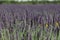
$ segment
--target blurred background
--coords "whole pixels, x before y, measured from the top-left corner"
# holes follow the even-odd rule
[[[13,3],[17,4],[15,3],[23,4],[27,3],[28,4],[35,4],[44,3],[42,4],[51,3],[60,3],[60,0],[0,0],[0,4],[5,3],[10,3],[8,4]]]

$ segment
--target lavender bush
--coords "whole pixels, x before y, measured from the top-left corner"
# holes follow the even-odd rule
[[[7,5],[9,4],[3,4],[1,5],[0,6],[0,40],[60,40],[60,17],[59,19],[60,15],[60,12],[59,14],[60,10],[59,11],[60,7],[60,6],[55,4],[48,4],[50,5],[46,4],[43,4],[39,5],[41,4],[37,5],[26,5],[12,4]]]

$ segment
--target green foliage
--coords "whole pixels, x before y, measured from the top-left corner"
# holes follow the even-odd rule
[[[3,3],[8,4],[60,4],[60,1],[29,1],[25,2],[21,1],[22,2],[14,1],[0,1],[0,4],[5,4]]]

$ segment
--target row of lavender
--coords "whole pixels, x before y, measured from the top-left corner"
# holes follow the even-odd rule
[[[4,5],[0,5],[0,20],[1,20],[1,22],[5,26],[4,23],[6,24],[7,27],[7,23],[9,25],[10,23],[12,24],[12,23],[14,23],[14,20],[18,19],[17,20],[24,20],[25,16],[27,19],[31,19],[33,20],[36,19],[35,21],[37,21],[40,22],[40,20],[43,20],[44,22],[46,21],[46,22],[49,21],[50,22],[53,23],[53,20],[58,21],[59,22],[60,21],[59,15],[60,16],[60,10],[59,10],[59,7],[60,7],[59,5],[54,5],[52,4],[52,5],[43,5],[41,4],[41,5],[14,5],[13,3],[12,5],[6,5],[5,3]],[[5,22],[3,23],[3,22]],[[38,20],[39,19],[39,20]],[[42,23],[43,23],[43,22]]]
[[[41,28],[41,24],[43,28],[42,29],[43,29],[45,26],[49,26],[49,29],[52,24],[52,28],[55,28],[55,26],[60,26],[60,6],[59,5],[51,4],[51,5],[48,5],[46,4],[46,5],[42,5],[41,3],[40,5],[19,5],[19,4],[9,4],[8,6],[7,4],[0,5],[0,30],[1,28],[7,28],[9,29],[12,30],[11,33],[13,30],[12,29],[13,29],[13,27],[15,27],[15,25],[16,25],[16,28],[18,28],[18,30],[23,30],[23,29],[27,31],[27,30],[33,30],[33,29],[36,29],[40,25]],[[29,25],[31,26],[29,27]],[[22,22],[22,25],[21,22]],[[23,22],[22,21],[23,21]],[[17,24],[17,25],[16,24]],[[47,25],[46,25],[47,24]],[[11,29],[10,28],[11,28]],[[24,29],[25,28],[25,29]]]

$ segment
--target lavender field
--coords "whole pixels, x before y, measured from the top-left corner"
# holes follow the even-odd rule
[[[60,5],[58,4],[41,4],[31,5],[27,5],[13,4],[0,4],[0,40],[60,40]]]

